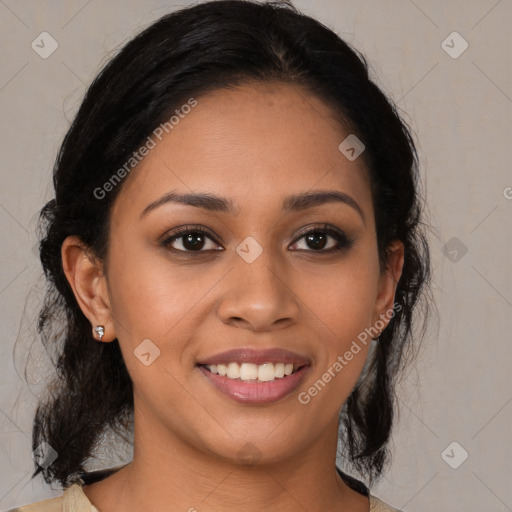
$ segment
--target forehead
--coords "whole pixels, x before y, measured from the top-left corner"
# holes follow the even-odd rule
[[[183,193],[208,192],[233,198],[235,203],[259,202],[260,208],[286,195],[318,188],[333,188],[357,197],[358,202],[366,203],[371,199],[366,169],[362,157],[350,162],[337,146],[350,134],[338,122],[329,106],[300,86],[277,83],[242,85],[233,89],[220,89],[194,99],[198,102],[193,108],[177,112],[172,127],[158,138],[153,135],[154,146],[127,178],[117,202],[116,210],[129,205],[131,209],[142,210],[145,205],[171,190],[178,190]]]

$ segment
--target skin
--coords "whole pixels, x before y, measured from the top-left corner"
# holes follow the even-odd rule
[[[246,510],[368,512],[369,499],[350,489],[334,471],[339,411],[360,376],[370,345],[361,345],[362,350],[305,406],[298,401],[296,394],[311,387],[359,335],[393,307],[396,288],[403,267],[403,244],[398,241],[390,246],[387,270],[380,274],[372,199],[362,157],[350,162],[337,148],[348,133],[336,122],[327,104],[300,87],[270,82],[219,90],[198,99],[198,105],[175,126],[126,179],[112,209],[109,256],[102,262],[87,255],[76,236],[66,239],[61,249],[64,269],[81,309],[93,325],[105,325],[104,343],[117,338],[134,385],[134,461],[105,480],[82,487],[87,497],[101,512],[156,511],[176,510],[225,511]],[[271,405],[240,404],[216,390],[195,365],[197,360],[240,346],[255,348],[283,347],[309,357],[312,363],[304,381],[295,392]],[[238,211],[236,215],[170,202],[139,218],[145,207],[171,190],[182,193],[208,193],[229,198]],[[365,219],[347,203],[331,202],[287,214],[281,210],[284,196],[322,189],[347,193],[359,204]],[[332,254],[323,254],[302,235],[302,229],[329,222],[355,240],[353,246]],[[165,248],[158,242],[180,225],[203,226],[213,235],[194,253],[181,237]],[[249,235],[264,249],[261,255],[250,264],[239,256],[235,248]],[[160,348],[160,355],[147,367],[132,352],[146,338]],[[257,448],[260,457],[257,464],[244,464],[237,455],[249,441]],[[336,246],[337,241],[329,235],[324,249]]]

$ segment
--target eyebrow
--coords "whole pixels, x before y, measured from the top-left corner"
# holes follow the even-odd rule
[[[141,219],[151,211],[165,204],[172,203],[179,203],[204,209],[210,211],[226,213],[235,215],[239,212],[234,206],[232,200],[206,193],[181,194],[171,191],[145,207],[140,216]],[[348,205],[358,212],[365,224],[365,216],[359,204],[349,195],[340,191],[328,190],[316,190],[316,191],[287,196],[283,202],[283,213],[299,212],[315,206],[336,202]]]

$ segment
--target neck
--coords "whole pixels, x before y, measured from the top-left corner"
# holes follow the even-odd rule
[[[197,443],[186,442],[182,437],[178,438],[161,425],[156,426],[154,421],[148,424],[146,415],[138,414],[135,410],[134,460],[104,481],[103,490],[98,487],[97,492],[86,491],[88,495],[101,512],[122,512],[129,511],[162,512],[178,510],[193,512],[220,511],[238,511],[241,507],[246,512],[259,512],[263,510],[286,512],[305,510],[309,512],[367,512],[369,508],[368,498],[351,489],[336,472],[337,422],[333,422],[322,435],[287,458],[266,463],[252,463],[250,457],[245,458],[245,463],[239,460],[225,459],[197,448]]]

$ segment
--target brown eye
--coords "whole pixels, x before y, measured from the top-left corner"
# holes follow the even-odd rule
[[[173,250],[180,252],[205,252],[208,250],[216,250],[216,243],[206,230],[199,228],[194,228],[184,227],[186,228],[181,228],[160,243],[165,247],[169,247]],[[173,245],[177,240],[178,244]]]
[[[323,225],[317,226],[303,233],[294,244],[293,249],[307,252],[332,253],[351,248],[355,240],[349,238],[341,231],[329,225]],[[161,242],[162,246],[169,248],[174,251],[184,253],[196,253],[205,252],[213,250],[222,250],[209,232],[200,227],[195,227],[185,226],[177,230]],[[301,248],[297,246],[302,239],[304,242],[305,246]]]
[[[304,250],[308,251],[308,247],[312,252],[328,253],[340,251],[349,248],[353,245],[354,241],[346,236],[343,232],[333,228],[328,225],[323,225],[325,226],[316,227],[302,234],[298,240],[294,245],[296,246],[300,240],[304,239],[305,241],[306,248],[299,248],[299,250]],[[331,238],[334,242],[328,242]]]

